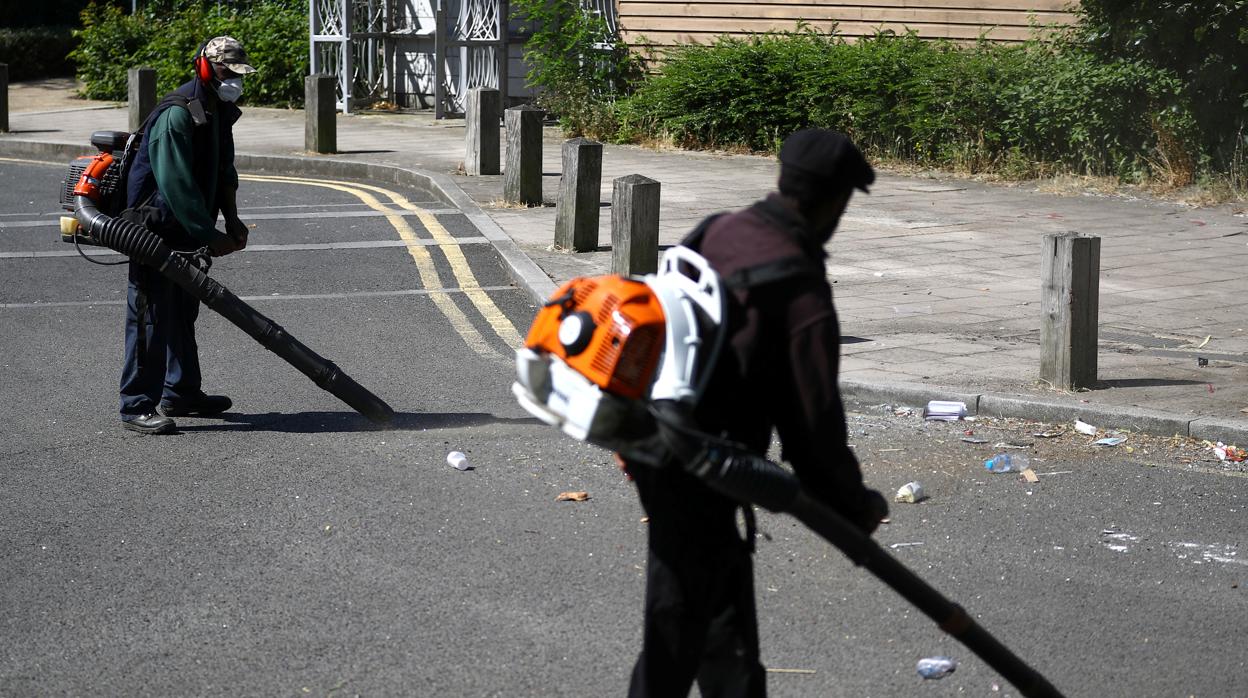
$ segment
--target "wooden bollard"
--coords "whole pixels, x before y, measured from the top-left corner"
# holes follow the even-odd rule
[[[499,90],[491,88],[475,88],[469,91],[465,112],[467,124],[465,150],[465,170],[468,175],[500,175],[500,142],[499,131],[501,102]]]
[[[8,65],[4,63],[0,63],[0,132],[9,132],[9,116],[8,93],[9,76]]]
[[[1069,390],[1094,387],[1097,380],[1097,352],[1098,334],[1100,237],[1072,232],[1044,236],[1041,268],[1042,280],[1041,362],[1040,376],[1055,388]]]
[[[505,110],[506,137],[507,141],[503,196],[505,202],[539,206],[542,202],[542,110],[528,105],[523,105]]]
[[[147,67],[129,68],[127,72],[128,82],[128,117],[129,129],[131,133],[136,132],[144,122],[156,105],[157,81],[157,73],[155,69]]]
[[[611,221],[612,259],[611,271],[616,274],[627,275],[642,275],[657,271],[660,194],[660,182],[637,174],[616,178],[613,183],[613,191]]]
[[[585,138],[576,138],[564,142],[562,149],[562,174],[559,197],[557,204],[554,243],[556,248],[578,252],[591,251],[597,249],[598,241],[602,154],[602,144]]]
[[[337,80],[335,76],[323,74],[305,76],[305,150],[318,153],[336,153],[336,116],[337,110],[335,89]]]

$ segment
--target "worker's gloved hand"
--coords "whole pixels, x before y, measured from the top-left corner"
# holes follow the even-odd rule
[[[882,520],[888,517],[889,509],[886,498],[876,490],[866,489],[861,502],[859,510],[853,518],[853,521],[862,532],[869,535],[876,529]]]
[[[227,219],[225,223],[226,232],[236,243],[236,250],[241,250],[245,248],[248,240],[249,227],[238,218],[236,217],[231,219]]]
[[[220,235],[215,237],[207,246],[210,254],[214,257],[218,257],[227,255],[239,249],[241,249],[233,238],[227,235]]]

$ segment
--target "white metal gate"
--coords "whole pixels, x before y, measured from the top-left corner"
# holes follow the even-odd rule
[[[463,112],[467,92],[474,87],[499,88],[505,107],[512,101],[533,96],[524,79],[527,69],[522,59],[524,38],[529,33],[523,23],[511,21],[509,0],[309,0],[309,20],[311,73],[337,76],[337,107],[344,112],[385,101],[399,108],[433,108],[438,118]],[[615,0],[581,0],[586,9],[605,17],[614,34],[616,23]]]

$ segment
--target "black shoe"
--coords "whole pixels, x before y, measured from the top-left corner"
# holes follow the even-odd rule
[[[141,433],[155,435],[173,433],[176,429],[176,423],[172,419],[151,413],[140,415],[122,417],[123,428]]]
[[[205,416],[211,416],[220,414],[231,408],[232,402],[229,397],[221,395],[207,395],[202,393],[196,396],[174,400],[162,400],[159,406],[159,412],[167,417],[188,416],[192,415]]]

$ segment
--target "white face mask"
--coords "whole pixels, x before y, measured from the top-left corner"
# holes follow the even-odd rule
[[[217,95],[223,101],[231,103],[235,102],[243,94],[243,79],[239,77],[224,80],[220,82],[217,88]]]

